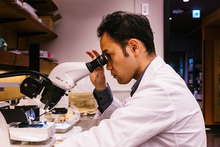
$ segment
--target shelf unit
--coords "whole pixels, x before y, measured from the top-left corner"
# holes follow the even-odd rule
[[[16,3],[13,1],[17,0],[0,0],[0,37],[3,37],[9,46],[8,45],[9,49],[19,49],[19,40],[25,40],[25,47],[29,49],[29,55],[22,55],[0,50],[0,70],[8,71],[13,70],[29,69],[39,71],[44,74],[48,74],[58,64],[51,61],[44,60],[39,58],[39,53],[40,49],[39,44],[28,44],[27,38],[31,37],[32,39],[43,38],[48,38],[52,39],[58,37],[56,33],[49,29],[32,16],[32,15]],[[51,11],[59,9],[55,5],[52,0],[23,0],[29,3],[33,7],[38,10],[47,10]],[[0,100],[5,100],[17,98],[21,97],[22,95],[19,88],[16,88],[12,90],[9,88],[5,88],[6,91],[0,92]],[[22,78],[18,80],[21,80],[26,77],[22,77]],[[15,81],[9,81],[12,82],[17,82]]]
[[[22,55],[13,53],[6,51],[1,51],[0,49],[0,65],[4,65],[9,67],[10,65],[11,67],[11,69],[28,69],[29,67],[29,56],[27,55]],[[49,72],[58,64],[51,61],[49,61],[42,59],[40,59],[40,72],[47,74],[49,74]],[[0,67],[1,69],[1,66]]]

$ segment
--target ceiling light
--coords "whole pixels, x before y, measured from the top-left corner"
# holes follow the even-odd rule
[[[189,2],[189,0],[183,0],[183,2]]]

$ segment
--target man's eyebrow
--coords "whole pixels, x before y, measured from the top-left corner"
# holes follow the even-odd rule
[[[103,54],[107,52],[109,50],[105,49],[106,50],[102,51]]]

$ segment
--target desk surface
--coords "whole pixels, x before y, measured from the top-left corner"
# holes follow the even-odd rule
[[[81,116],[80,119],[74,126],[80,126],[82,129],[82,131],[85,131],[90,129],[93,122],[93,119],[94,115],[89,115],[85,116]]]
[[[68,138],[81,132],[81,131],[85,131],[90,129],[92,124],[94,115],[89,115],[85,116],[81,116],[79,121],[74,125],[72,129],[65,133],[57,133],[53,136],[56,137],[56,143],[54,144],[58,144],[64,140],[66,139],[64,138]]]

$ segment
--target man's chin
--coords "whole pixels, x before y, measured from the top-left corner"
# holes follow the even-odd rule
[[[127,84],[131,81],[126,81],[118,79],[116,79],[119,84]]]

